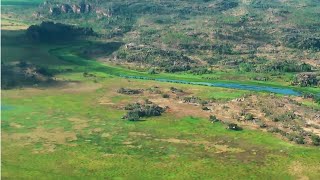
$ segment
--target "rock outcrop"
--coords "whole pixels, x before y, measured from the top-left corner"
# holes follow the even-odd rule
[[[68,13],[72,12],[72,9],[70,5],[68,4],[62,4],[60,7],[61,12],[64,13]]]
[[[93,9],[92,5],[91,4],[82,2],[78,4],[62,4],[56,3],[56,4],[45,1],[42,5],[41,8],[44,9],[49,9],[49,14],[53,16],[56,16],[62,14],[67,14],[71,13],[78,14],[91,13]]]

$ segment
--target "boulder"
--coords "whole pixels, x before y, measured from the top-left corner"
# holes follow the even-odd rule
[[[73,11],[72,7],[68,4],[62,4],[60,8],[62,13],[68,13],[73,12]]]
[[[73,13],[78,14],[82,13],[81,12],[81,10],[80,6],[79,6],[75,4],[73,6],[72,4],[72,9]]]
[[[92,8],[90,4],[86,4],[85,7],[85,13],[90,13]]]

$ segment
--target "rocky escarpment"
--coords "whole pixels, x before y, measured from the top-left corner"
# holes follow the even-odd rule
[[[89,3],[85,1],[83,1],[76,3],[64,3],[53,1],[46,1],[40,5],[38,11],[33,14],[37,17],[43,17],[43,15],[53,16],[57,16],[65,14],[75,14],[80,15],[91,14],[95,14],[98,18],[105,17],[111,17],[112,15],[111,11],[108,9],[102,9],[98,7],[95,7],[94,4]]]
[[[44,10],[48,10],[46,11],[49,12],[50,15],[57,15],[71,13],[78,14],[87,13],[91,13],[92,11],[92,5],[88,3],[84,2],[77,3],[75,4],[61,3],[57,3],[45,1],[40,7]]]

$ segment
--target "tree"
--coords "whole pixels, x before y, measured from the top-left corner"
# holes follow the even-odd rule
[[[162,97],[165,98],[169,98],[169,95],[167,94],[162,94]]]
[[[148,70],[148,74],[157,74],[157,73],[154,68],[151,68]]]
[[[214,115],[210,115],[209,119],[212,123],[215,122],[221,121]]]
[[[125,108],[125,110],[129,110],[125,116],[123,118],[127,119],[130,121],[136,121],[143,117],[160,116],[165,110],[165,109],[157,105],[150,102],[152,104],[142,104],[138,103],[128,104]]]
[[[253,114],[249,113],[245,115],[245,120],[253,120],[254,118]]]
[[[140,119],[139,112],[140,111],[133,110],[131,111],[129,111],[126,116],[129,121],[138,121]]]
[[[297,136],[294,138],[294,142],[298,144],[305,144],[304,138],[301,136]]]
[[[316,135],[312,135],[311,138],[313,145],[319,146],[320,144],[320,137]]]
[[[238,126],[238,125],[234,123],[230,123],[230,125],[229,123],[227,129],[232,130],[238,131],[243,129],[242,128]]]

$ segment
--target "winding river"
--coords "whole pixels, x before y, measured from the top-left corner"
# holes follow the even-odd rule
[[[162,77],[160,78],[143,73],[122,68],[105,65],[105,64],[78,56],[64,48],[56,49],[50,51],[51,54],[55,56],[64,61],[80,66],[85,66],[88,72],[93,71],[105,73],[107,74],[125,78],[135,79],[150,80],[162,82],[177,83],[195,85],[199,85],[215,87],[219,87],[236,89],[263,92],[268,92],[277,94],[297,96],[301,95],[301,93],[293,88],[283,87],[279,87],[264,85],[257,85],[245,84],[233,82],[210,82],[186,80],[179,80],[167,78]]]
[[[290,95],[297,96],[301,95],[301,93],[289,88],[280,88],[265,86],[249,85],[236,83],[232,83],[212,82],[194,82],[182,80],[176,80],[160,78],[151,78],[140,76],[130,76],[120,75],[120,77],[122,77],[136,79],[151,80],[163,82],[177,83],[195,85],[199,85],[215,87],[219,87],[236,89],[247,90],[263,92],[267,92],[285,95]]]

